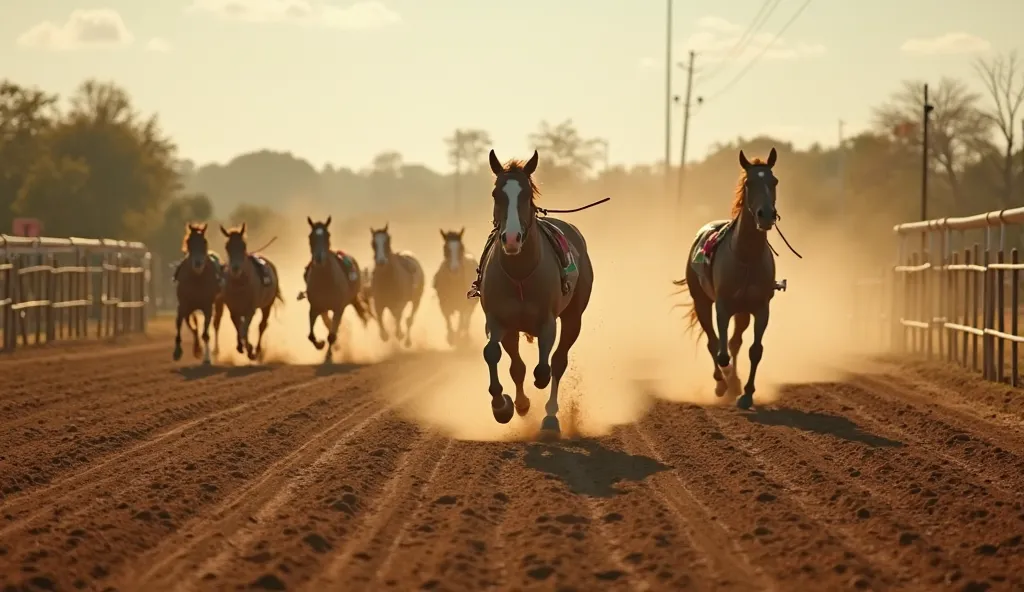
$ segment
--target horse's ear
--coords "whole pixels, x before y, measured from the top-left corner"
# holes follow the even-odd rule
[[[444,230],[443,229],[439,229],[439,232],[443,240],[447,240],[447,236]]]
[[[314,227],[314,223],[311,217],[307,216],[307,221],[308,225],[312,228]]]
[[[239,233],[244,237],[246,233],[246,223],[243,222],[241,226],[240,225]]]
[[[387,233],[389,230],[389,223],[390,222],[386,223],[383,229],[383,232]]]
[[[201,233],[205,234],[206,231],[209,225],[205,223],[197,227],[197,230]]]
[[[527,162],[524,167],[524,173],[528,176],[532,175],[536,170],[539,160],[539,155],[537,150],[535,150],[531,158]]]
[[[504,172],[504,168],[492,148],[489,153],[489,161],[490,167],[492,171],[495,175],[499,175]]]
[[[324,225],[325,227],[330,225],[332,218],[331,216],[328,216],[324,223]]]
[[[462,227],[459,232],[459,236],[461,240],[462,239],[465,232],[465,227]]]
[[[230,237],[230,233],[222,226],[224,225],[219,225],[220,229],[220,230],[225,237]]]
[[[739,162],[741,166],[744,170],[748,170],[751,165],[749,161],[742,150],[740,150],[739,157]]]
[[[772,168],[776,162],[777,158],[777,152],[775,147],[772,147],[770,152],[766,163],[769,168]]]

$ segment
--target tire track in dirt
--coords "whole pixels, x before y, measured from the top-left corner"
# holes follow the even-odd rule
[[[270,534],[266,531],[276,526],[274,521],[282,517],[291,517],[299,495],[305,494],[314,484],[322,481],[329,466],[337,466],[354,448],[350,444],[365,433],[366,439],[379,445],[380,432],[391,433],[388,423],[394,424],[393,409],[412,396],[412,392],[387,404],[371,394],[365,401],[358,402],[338,420],[313,435],[299,446],[269,466],[260,476],[241,487],[205,516],[169,539],[140,560],[140,564],[149,566],[142,574],[127,574],[121,587],[128,589],[172,589],[176,590],[207,589],[230,560],[239,557],[239,550],[248,548],[254,539]],[[389,387],[403,391],[414,384],[423,385],[423,375],[410,375],[403,381]],[[319,533],[306,536],[303,543],[315,547],[329,543]],[[379,423],[386,424],[377,430],[371,428]],[[276,578],[273,574],[267,573],[262,578]]]

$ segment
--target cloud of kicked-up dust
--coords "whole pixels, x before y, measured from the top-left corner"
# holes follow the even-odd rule
[[[570,368],[563,379],[560,400],[562,428],[567,435],[598,435],[642,417],[655,398],[706,405],[732,404],[732,399],[714,397],[713,365],[702,333],[687,334],[684,310],[672,305],[689,302],[689,294],[677,294],[671,281],[683,277],[690,244],[698,227],[729,212],[728,193],[713,208],[695,207],[680,216],[674,207],[659,207],[649,202],[636,209],[620,196],[592,210],[560,216],[584,232],[594,265],[596,278],[592,300],[584,316],[581,335],[569,355]],[[845,239],[844,228],[827,228],[799,211],[782,193],[778,205],[786,220],[782,230],[804,259],[797,259],[774,231],[768,238],[778,252],[777,277],[788,279],[789,291],[775,295],[764,343],[764,355],[758,371],[755,404],[778,401],[781,384],[840,379],[843,371],[853,369],[863,354],[879,350],[880,343],[864,325],[883,326],[880,317],[856,317],[881,301],[876,287],[853,289],[859,279],[879,276],[881,267],[860,254],[857,246],[870,238]],[[470,328],[471,344],[451,354],[438,369],[441,379],[429,382],[404,409],[409,418],[463,440],[517,440],[536,436],[548,394],[532,387],[532,371],[537,362],[537,347],[521,339],[521,351],[527,366],[526,392],[533,404],[527,418],[514,417],[509,425],[498,425],[491,416],[487,366],[482,357],[484,338],[482,311],[477,307]],[[450,350],[431,279],[442,260],[442,243],[437,229],[462,227],[430,212],[403,212],[401,219],[360,221],[350,233],[339,232],[338,213],[332,226],[334,246],[349,251],[365,267],[372,266],[368,225],[390,224],[395,250],[411,250],[423,264],[428,283],[412,334],[415,350]],[[306,364],[321,363],[323,356],[307,340],[307,303],[294,301],[302,285],[302,268],[308,260],[306,215],[328,216],[296,203],[285,212],[290,226],[279,231],[279,240],[265,253],[279,266],[286,303],[272,320],[266,339],[271,359]],[[344,360],[371,364],[393,354],[398,345],[381,343],[373,320],[365,330],[351,312],[344,320]],[[466,225],[467,251],[478,255],[490,226],[487,214]],[[545,196],[546,207],[575,207],[600,196]],[[748,350],[753,331],[748,327],[737,363],[743,383],[749,370]],[[506,394],[516,391],[508,374],[509,358],[504,352],[499,371]],[[230,328],[221,339],[224,346],[235,343]]]

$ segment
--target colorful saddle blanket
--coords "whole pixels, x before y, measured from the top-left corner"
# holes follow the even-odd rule
[[[701,228],[697,234],[696,244],[691,261],[691,266],[703,282],[707,282],[711,286],[711,268],[714,256],[718,248],[727,237],[734,224],[731,220],[720,220],[710,222]]]

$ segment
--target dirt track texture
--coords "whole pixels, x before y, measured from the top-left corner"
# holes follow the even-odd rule
[[[885,372],[834,383],[788,387],[779,403],[752,413],[660,402],[642,420],[603,437],[555,443],[457,441],[404,420],[399,408],[437,374],[444,353],[412,354],[371,366],[225,368],[200,373],[171,364],[169,342],[20,352],[0,360],[0,589],[5,590],[684,590],[1024,590],[1024,395],[928,364],[889,365]]]

